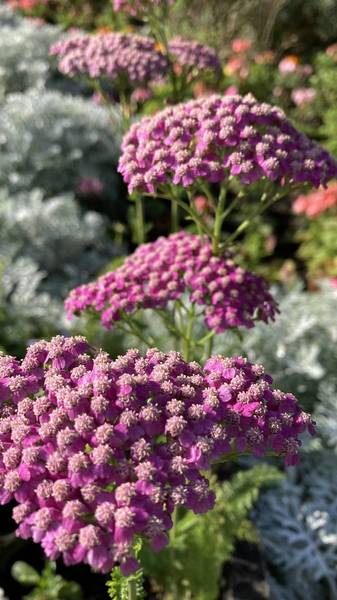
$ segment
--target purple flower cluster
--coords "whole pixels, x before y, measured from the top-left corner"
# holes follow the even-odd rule
[[[301,444],[297,436],[307,430],[313,436],[315,432],[315,426],[309,415],[302,411],[294,394],[271,389],[272,377],[265,373],[262,365],[250,363],[245,357],[234,357],[228,358],[220,355],[209,358],[204,367],[204,373],[207,383],[207,388],[204,392],[204,398],[208,397],[211,405],[215,410],[219,419],[225,426],[226,435],[230,440],[231,448],[238,452],[249,452],[256,456],[263,456],[269,451],[279,454],[285,454],[285,465],[294,465],[298,463],[298,450]]]
[[[102,77],[106,77],[112,80],[127,78],[129,84],[136,86],[162,78],[166,74],[168,63],[166,57],[155,49],[154,43],[151,39],[138,35],[118,33],[105,33],[93,35],[81,35],[56,42],[50,49],[50,53],[59,57],[59,70],[66,75],[74,76],[80,74],[84,74],[94,79]]]
[[[191,67],[200,71],[208,70],[218,73],[221,71],[221,66],[220,61],[214,49],[210,47],[197,42],[185,39],[180,37],[177,37],[169,41],[168,48],[169,52],[173,59],[180,65],[184,67]]]
[[[112,0],[113,5],[113,9],[117,12],[123,12],[135,17],[141,17],[145,15],[152,9],[160,6],[165,7],[173,4],[174,0]]]
[[[318,187],[337,175],[337,162],[320,146],[295,129],[285,117],[281,109],[257,101],[251,96],[224,96],[214,95],[167,108],[132,125],[123,141],[119,169],[131,192],[136,189],[154,193],[158,187],[173,184],[188,187],[202,179],[211,183],[224,181],[230,175],[238,177],[241,182],[249,184],[263,178],[280,181],[305,182]]]
[[[260,277],[239,267],[228,257],[214,257],[209,239],[182,231],[146,244],[139,246],[135,252],[127,258],[122,266],[111,272],[102,276],[95,282],[80,286],[72,290],[65,303],[69,318],[89,308],[101,314],[102,323],[107,328],[120,319],[123,311],[129,313],[148,308],[165,308],[169,302],[177,299],[187,292],[190,300],[200,306],[207,326],[218,333],[232,327],[244,326],[248,328],[253,327],[255,319],[267,322],[275,316],[277,309],[275,302],[268,291],[265,281]]]
[[[211,462],[232,451],[251,452],[259,456],[270,450],[284,455],[288,464],[295,463],[299,445],[298,435],[307,429],[313,431],[310,417],[301,411],[294,396],[270,389],[271,378],[265,375],[262,367],[249,364],[245,359],[216,357],[207,361],[204,372],[197,363],[186,363],[175,351],[166,354],[151,348],[143,358],[135,349],[112,361],[105,352],[94,354],[83,337],[65,338],[58,336],[49,342],[41,341],[29,347],[22,362],[4,355],[0,356],[0,501],[3,505],[14,499],[18,504],[13,511],[18,536],[40,543],[47,556],[53,560],[61,556],[67,566],[84,562],[102,572],[109,571],[118,562],[126,576],[139,566],[132,552],[135,536],[141,535],[158,551],[168,542],[167,532],[172,527],[171,514],[175,506],[183,506],[197,513],[210,510],[214,503],[214,495],[201,472],[210,468]]]

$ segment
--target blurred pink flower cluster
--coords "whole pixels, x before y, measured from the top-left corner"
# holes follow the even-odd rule
[[[138,86],[165,77],[168,66],[168,62],[165,56],[155,48],[155,43],[149,38],[140,35],[117,33],[104,33],[102,34],[90,35],[84,34],[58,41],[50,48],[50,54],[58,57],[60,72],[70,76],[85,75],[93,79],[104,77],[114,80],[126,78],[129,85]]]
[[[325,51],[326,53],[330,58],[337,59],[337,43],[335,43],[327,47]]]
[[[247,38],[235,38],[231,44],[231,49],[232,53],[227,60],[224,70],[225,74],[230,75],[236,75],[242,79],[248,78],[249,72],[249,54],[252,48],[252,41]]]
[[[327,188],[314,191],[306,195],[299,195],[294,202],[292,207],[294,214],[305,214],[311,219],[316,217],[330,208],[337,205],[337,182],[333,182]]]
[[[299,56],[295,55],[287,55],[279,62],[278,67],[279,72],[283,75],[295,74],[303,76],[309,76],[313,73],[313,69],[311,65],[307,64],[301,64]]]
[[[196,69],[200,71],[208,70],[209,71],[220,72],[221,68],[220,61],[214,49],[210,47],[193,40],[185,39],[181,37],[176,37],[169,41],[168,46],[168,50],[174,61],[177,61],[178,64],[183,67],[188,67]]]
[[[314,88],[295,88],[291,93],[291,97],[294,103],[297,106],[301,108],[309,104],[312,104],[318,94]]]
[[[9,7],[15,10],[31,10],[38,7],[39,6],[48,4],[49,0],[7,0],[6,3]]]
[[[102,182],[99,178],[93,177],[86,177],[81,179],[78,183],[76,187],[76,192],[80,194],[86,195],[90,195],[99,196],[103,192],[104,186]]]

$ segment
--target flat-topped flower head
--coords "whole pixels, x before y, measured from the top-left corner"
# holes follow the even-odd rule
[[[165,308],[169,303],[188,293],[190,301],[195,302],[200,309],[207,327],[219,333],[233,327],[253,327],[256,320],[267,322],[273,319],[277,311],[277,307],[262,278],[236,265],[230,257],[214,257],[209,239],[181,231],[166,238],[160,238],[154,242],[141,245],[134,253],[127,258],[122,266],[111,272],[102,276],[95,282],[75,288],[66,300],[65,305],[69,317],[91,308],[100,314],[103,325],[108,328],[121,319],[123,312],[130,314],[140,309],[157,308]]]
[[[245,185],[264,178],[279,182],[309,183],[317,187],[337,175],[337,162],[319,145],[294,128],[280,108],[259,102],[252,96],[225,96],[213,95],[167,108],[132,125],[123,140],[119,171],[128,185],[129,191],[138,190],[153,193],[160,187],[173,184],[188,187],[202,180],[210,183],[226,181],[229,176],[235,176]]]
[[[170,54],[175,62],[180,66],[194,69],[201,72],[204,71],[208,71],[218,73],[221,71],[221,66],[220,61],[214,49],[208,46],[193,40],[188,40],[181,37],[177,37],[169,41],[168,48]]]
[[[83,338],[63,338],[59,336],[50,341],[31,346],[24,360],[8,372],[4,384],[11,394],[0,405],[0,504],[17,501],[13,514],[19,537],[30,538],[40,544],[51,561],[62,557],[67,566],[85,562],[98,571],[109,572],[118,562],[126,575],[139,567],[132,552],[136,536],[141,536],[157,551],[168,543],[168,532],[172,525],[171,515],[175,506],[183,506],[197,513],[209,511],[216,500],[203,473],[210,469],[211,463],[232,452],[246,452],[261,456],[271,451],[284,456],[288,465],[297,461],[300,434],[306,430],[314,431],[309,416],[302,412],[294,396],[272,389],[271,380],[260,365],[253,365],[241,358],[212,357],[203,370],[196,362],[188,363],[176,352],[163,353],[152,348],[143,356],[135,349],[113,360],[104,352],[95,354]],[[26,380],[24,397],[18,400],[11,391],[17,368]],[[30,379],[33,372],[36,384],[32,390]],[[102,380],[106,386],[102,394]],[[77,402],[68,402],[71,396]]]
[[[161,78],[166,74],[168,63],[164,55],[156,50],[154,42],[150,39],[139,35],[116,33],[106,33],[91,35],[83,34],[59,41],[51,47],[50,54],[57,56],[59,60],[59,69],[63,74],[71,76],[82,75],[95,79],[103,77],[113,81],[120,79],[126,80],[128,84],[135,87],[146,84]]]
[[[148,13],[158,8],[166,8],[170,5],[174,3],[174,0],[112,0],[113,8],[116,12],[123,12],[131,16],[136,17],[142,17],[147,16]]]

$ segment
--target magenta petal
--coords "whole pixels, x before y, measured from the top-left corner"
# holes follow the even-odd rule
[[[168,545],[169,541],[169,539],[167,535],[163,533],[163,534],[158,535],[150,540],[151,548],[156,552],[158,552]]]

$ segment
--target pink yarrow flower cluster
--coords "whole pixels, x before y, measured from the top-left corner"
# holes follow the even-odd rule
[[[135,537],[140,536],[149,541],[154,550],[160,550],[168,541],[167,531],[172,527],[171,514],[175,506],[183,506],[197,513],[209,511],[214,505],[214,495],[201,471],[209,470],[211,462],[232,451],[247,452],[260,456],[271,450],[284,455],[288,465],[296,462],[300,442],[298,436],[307,429],[313,433],[313,426],[308,415],[302,412],[294,396],[271,389],[271,378],[264,374],[262,366],[252,365],[242,358],[214,357],[207,362],[204,371],[195,363],[187,363],[175,352],[163,353],[151,348],[143,358],[136,349],[112,361],[105,352],[94,354],[83,337],[65,338],[58,336],[49,342],[41,341],[29,347],[22,362],[5,355],[0,356],[1,417],[0,422],[0,500],[2,504],[15,500],[17,504],[12,513],[19,537],[32,539],[41,545],[48,558],[54,560],[61,556],[67,565],[85,563],[102,572],[110,571],[117,562],[126,576],[138,568],[133,552]]]
[[[167,108],[151,117],[146,117],[131,126],[123,141],[119,169],[131,192],[135,190],[145,190],[153,194],[161,186],[173,184],[187,187],[197,183],[201,179],[211,183],[224,181],[230,176],[236,176],[244,183],[248,184],[263,178],[279,181],[306,182],[316,186],[324,184],[331,178],[337,175],[337,162],[320,146],[295,129],[285,117],[281,109],[257,101],[251,96],[222,96],[214,95]]]
[[[167,72],[168,62],[165,56],[156,50],[154,42],[150,39],[139,35],[118,33],[105,33],[92,35],[80,35],[56,42],[50,49],[50,54],[59,57],[59,69],[62,73],[72,76],[84,74],[94,79],[104,77],[114,80],[127,78],[129,84],[136,86],[162,78]]]
[[[320,189],[309,194],[305,195],[301,195],[296,198],[292,206],[293,212],[296,214],[305,214],[311,219],[316,217],[330,208],[337,205],[337,182],[332,182],[327,189]]]
[[[177,37],[169,41],[168,48],[169,52],[172,57],[180,66],[193,68],[199,71],[203,71],[207,70],[211,72],[219,73],[221,70],[221,66],[220,61],[214,49],[198,42],[185,39],[181,37]]]
[[[196,303],[200,308],[207,327],[219,333],[231,327],[253,327],[256,319],[267,322],[275,317],[277,310],[276,304],[269,292],[266,283],[262,278],[239,267],[228,257],[214,257],[209,239],[181,231],[166,238],[160,238],[154,242],[140,245],[134,253],[127,258],[122,266],[111,272],[102,276],[95,282],[80,286],[72,291],[64,304],[69,318],[90,308],[101,314],[101,321],[107,329],[122,318],[123,311],[130,314],[140,309],[166,308],[168,303],[182,297],[183,293],[188,293],[190,301]]]
[[[123,12],[128,14],[134,17],[141,17],[146,15],[150,11],[159,7],[165,8],[174,3],[174,0],[112,0],[113,8],[116,12]]]
[[[312,103],[315,99],[317,94],[315,89],[313,88],[295,88],[291,93],[291,97],[293,101],[296,106],[301,107],[305,106]]]

